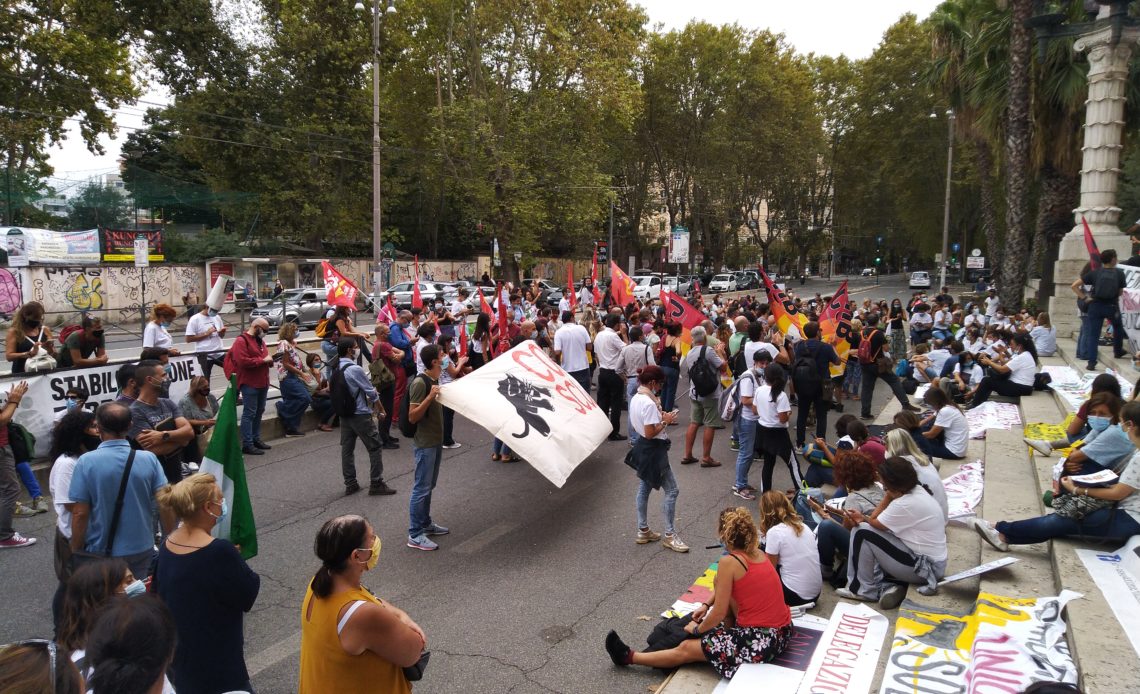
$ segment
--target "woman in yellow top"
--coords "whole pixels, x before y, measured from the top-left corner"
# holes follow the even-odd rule
[[[405,612],[377,598],[361,582],[362,574],[376,566],[382,543],[367,520],[359,515],[345,515],[326,521],[317,534],[314,551],[322,563],[306,593],[302,607],[302,637],[299,694],[323,694],[327,692],[406,694],[412,689],[402,669],[416,663],[427,646],[424,632]]]

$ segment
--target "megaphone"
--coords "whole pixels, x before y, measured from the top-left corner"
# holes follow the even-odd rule
[[[227,293],[231,289],[234,277],[222,274],[217,277],[206,300],[206,305],[215,311],[220,312],[223,307]]]

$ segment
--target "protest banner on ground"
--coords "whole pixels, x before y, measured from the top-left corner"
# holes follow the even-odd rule
[[[529,340],[501,354],[478,370],[441,387],[440,402],[479,425],[504,442],[555,485],[561,487],[574,469],[601,444],[612,431],[609,421],[588,393],[558,365],[553,362],[534,341]]]
[[[1016,404],[987,401],[978,406],[966,411],[965,415],[969,425],[971,439],[984,439],[987,428],[1010,430],[1014,427],[1022,424],[1019,408]]]
[[[975,516],[975,509],[982,499],[984,484],[984,462],[979,459],[971,463],[962,464],[957,472],[943,480],[943,484],[946,494],[948,505],[948,517],[950,522],[966,523]]]
[[[1081,595],[1064,589],[1057,597],[1015,598],[980,592],[971,613],[963,614],[927,610],[908,601],[899,612],[890,654],[884,670],[880,694],[993,691],[1020,692],[1035,681],[1077,682],[1078,672],[1069,652],[1062,613],[1066,603]]]
[[[861,694],[870,690],[882,647],[889,627],[889,620],[867,605],[859,603],[839,602],[835,606],[824,633],[798,688],[798,694],[820,694],[832,692],[850,694]]]
[[[1135,536],[1116,552],[1105,552],[1088,549],[1077,549],[1076,553],[1102,593],[1128,638],[1135,652],[1140,656],[1140,536]]]
[[[1013,564],[1020,560],[1016,557],[1002,557],[1002,558],[976,566],[971,568],[943,578],[938,583],[939,587],[943,585],[986,573]]]
[[[1029,423],[1024,426],[1024,437],[1028,439],[1050,441],[1066,440],[1067,436],[1067,428],[1075,415],[1069,414],[1062,424],[1042,423]],[[1054,449],[1058,456],[1066,457],[1073,449],[1069,446],[1061,449]]]
[[[14,420],[28,429],[36,438],[35,456],[42,457],[48,454],[56,414],[66,408],[66,393],[69,388],[81,387],[87,390],[90,394],[85,406],[92,411],[101,404],[115,400],[118,394],[115,374],[123,364],[109,364],[103,366],[61,370],[10,378],[3,388],[5,392],[21,380],[27,381],[29,388],[15,415]],[[169,398],[176,403],[188,392],[190,379],[199,374],[197,357],[193,354],[168,358],[171,369]]]

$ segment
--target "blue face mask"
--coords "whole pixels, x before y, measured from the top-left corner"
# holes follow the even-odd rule
[[[66,398],[66,407],[68,411],[74,410],[78,404],[76,399],[72,398]]]
[[[128,597],[133,598],[146,594],[146,586],[142,580],[137,579],[125,587],[124,594]]]
[[[219,521],[220,521],[228,515],[228,504],[224,496],[220,503],[220,512],[218,515],[210,514],[212,516]],[[210,512],[207,510],[208,514]]]
[[[213,317],[218,315],[218,311],[215,309],[211,308],[209,309],[208,310],[208,316]]]
[[[1108,428],[1111,422],[1110,418],[1101,416],[1089,416],[1087,420],[1090,427],[1093,431],[1100,432]]]

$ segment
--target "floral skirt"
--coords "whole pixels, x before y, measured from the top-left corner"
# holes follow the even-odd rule
[[[701,637],[701,646],[706,659],[722,677],[731,679],[741,665],[749,663],[761,663],[770,661],[783,652],[791,638],[793,628],[790,624],[780,628],[760,627],[718,627]]]

